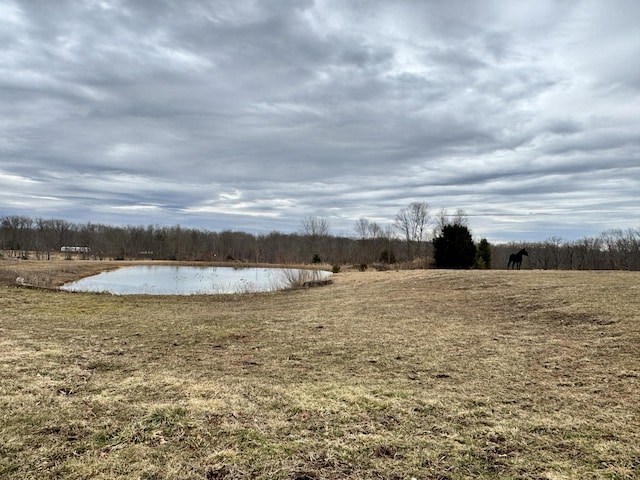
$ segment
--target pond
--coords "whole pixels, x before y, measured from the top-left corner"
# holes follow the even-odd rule
[[[226,294],[264,292],[280,290],[308,281],[324,280],[332,274],[328,271],[274,268],[197,267],[189,266],[152,266],[146,265],[127,267],[102,273],[62,285],[61,290],[76,292],[96,292],[123,295],[139,294],[160,295]]]

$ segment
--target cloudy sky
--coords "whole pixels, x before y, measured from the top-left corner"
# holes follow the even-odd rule
[[[2,0],[0,12],[0,214],[121,225],[178,225],[215,231],[231,229],[255,233],[300,231],[303,217],[325,217],[333,234],[353,235],[359,217],[385,225],[410,202],[427,202],[435,216],[440,209],[465,209],[473,235],[494,241],[538,241],[554,236],[572,240],[614,228],[640,228],[640,2],[633,0],[558,1],[298,0]]]

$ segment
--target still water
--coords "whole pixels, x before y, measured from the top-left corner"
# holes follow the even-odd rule
[[[326,278],[332,274],[326,271],[271,268],[196,267],[186,266],[134,266],[106,272],[65,284],[61,289],[76,292],[101,292],[119,295],[138,294],[163,295],[220,294],[262,292],[279,290],[291,287],[291,279],[318,280]]]

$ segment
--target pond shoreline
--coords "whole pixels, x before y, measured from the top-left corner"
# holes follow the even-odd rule
[[[262,264],[258,263],[218,262],[177,261],[155,260],[88,260],[78,259],[66,260],[62,259],[48,260],[25,260],[7,257],[0,259],[0,285],[57,290],[64,284],[108,271],[130,266],[147,265],[218,267],[247,268],[294,268],[298,269],[331,271],[331,266],[327,265]],[[15,282],[20,277],[25,281],[19,283]]]
[[[326,280],[332,273],[327,271],[292,268],[231,266],[174,265],[135,265],[109,271],[67,283],[60,287],[60,290],[83,293],[104,293],[118,295],[193,295],[238,294],[271,292],[301,287]]]

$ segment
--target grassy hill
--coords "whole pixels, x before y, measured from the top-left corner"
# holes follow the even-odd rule
[[[640,469],[640,272],[492,271],[427,271],[347,272],[334,275],[333,286],[253,295],[162,297],[79,294],[0,286],[0,477],[4,479],[94,478],[189,479],[277,478],[285,479],[566,478],[635,478]],[[34,271],[50,268],[47,263],[30,262]],[[87,273],[80,269],[67,276]]]

